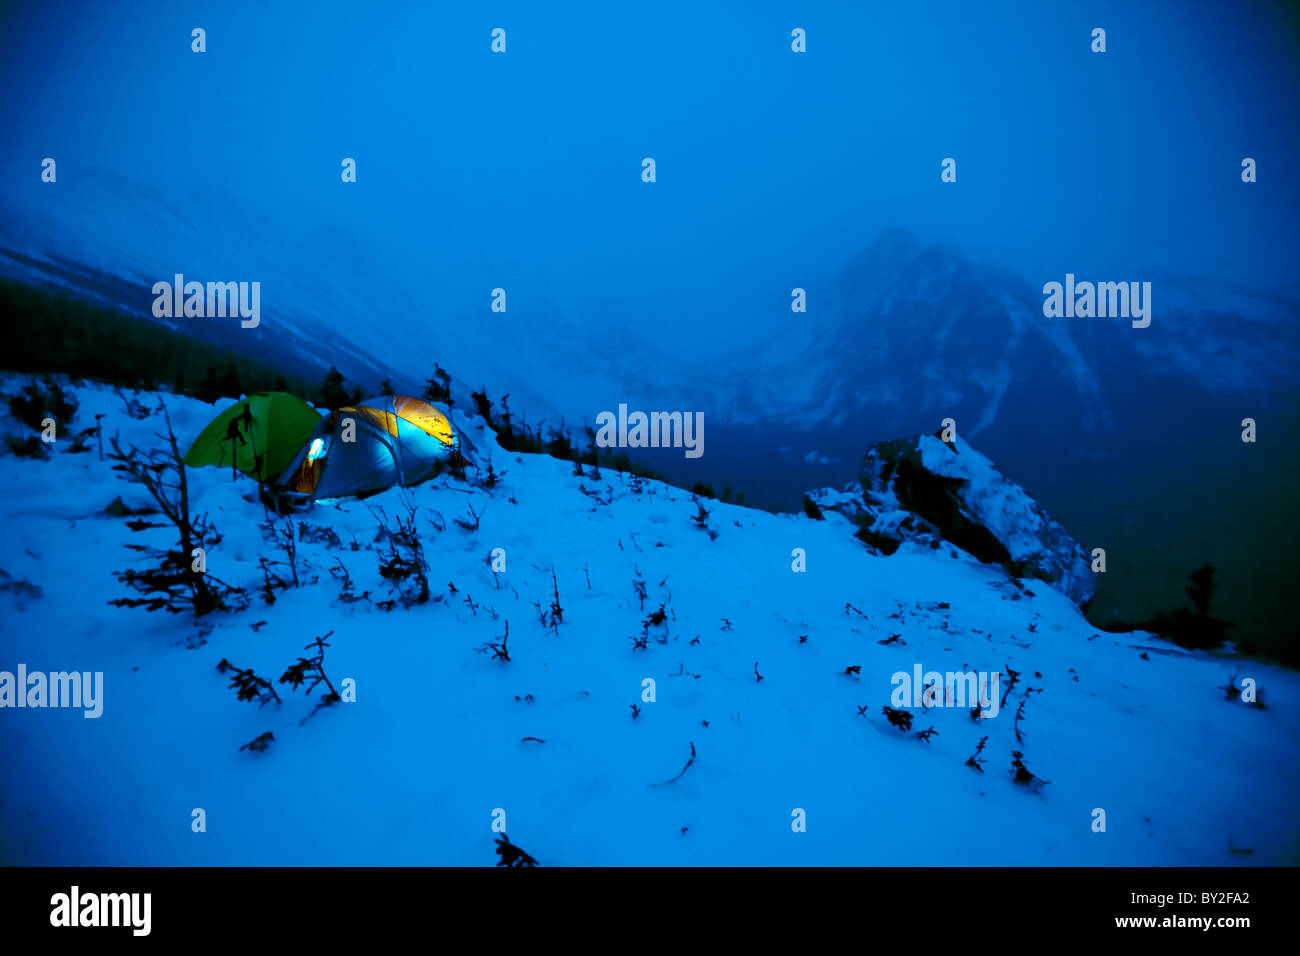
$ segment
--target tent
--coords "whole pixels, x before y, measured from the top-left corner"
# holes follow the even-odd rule
[[[193,467],[212,465],[231,468],[261,482],[276,478],[287,468],[321,421],[321,415],[304,401],[284,392],[259,392],[243,399],[223,411],[206,426],[184,454],[184,464]]]
[[[436,475],[460,453],[460,440],[446,415],[426,402],[406,396],[383,396],[342,408],[322,419],[275,483],[273,493],[290,498],[320,500],[348,496],[366,496],[396,485],[409,487]]]

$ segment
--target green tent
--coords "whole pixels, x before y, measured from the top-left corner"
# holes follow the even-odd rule
[[[193,467],[210,465],[231,468],[261,482],[276,477],[288,467],[321,420],[320,414],[305,402],[284,392],[261,392],[246,397],[223,411],[206,426],[184,455],[184,464]]]

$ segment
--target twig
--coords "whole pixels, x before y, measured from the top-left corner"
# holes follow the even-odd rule
[[[691,753],[690,757],[682,769],[677,775],[661,784],[652,784],[651,787],[665,786],[674,783],[681,778],[694,762],[696,754],[696,750],[692,741],[690,744]]]

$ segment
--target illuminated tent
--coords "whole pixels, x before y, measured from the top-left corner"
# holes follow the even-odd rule
[[[184,462],[189,467],[210,466],[229,467],[261,482],[276,478],[289,465],[322,420],[318,412],[302,400],[283,392],[261,392],[249,396],[224,410],[207,425],[185,453]]]
[[[290,499],[320,500],[349,496],[362,497],[395,486],[409,487],[436,475],[460,454],[460,440],[445,414],[423,401],[405,396],[383,396],[339,409],[321,420],[275,484],[274,493]]]

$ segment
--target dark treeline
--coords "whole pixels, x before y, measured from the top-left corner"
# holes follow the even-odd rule
[[[201,342],[151,322],[109,308],[93,305],[66,293],[37,288],[9,280],[0,281],[0,355],[0,362],[6,370],[32,374],[63,374],[74,380],[89,379],[125,388],[153,390],[168,384],[174,391],[208,401],[266,390],[283,390],[306,396],[316,396],[317,388],[294,376],[229,350]]]
[[[276,366],[182,334],[142,318],[84,301],[69,293],[0,278],[0,368],[19,373],[104,382],[117,387],[153,391],[163,387],[207,402],[270,390],[291,392],[327,409],[355,403],[372,392],[348,381],[332,366],[321,381],[313,384]],[[592,427],[575,434],[562,420],[557,427],[542,421],[534,423],[510,408],[508,393],[492,401],[484,389],[472,393],[473,410],[490,424],[505,450],[546,455],[596,469],[603,467],[674,485],[670,480],[630,458],[625,452],[597,448]],[[450,407],[454,404],[450,374],[437,364],[420,397]],[[719,496],[711,487],[698,481],[689,491],[703,497],[733,500],[730,487]],[[380,394],[393,394],[392,383],[388,379],[380,384]],[[735,496],[735,502],[744,504],[743,494]]]

